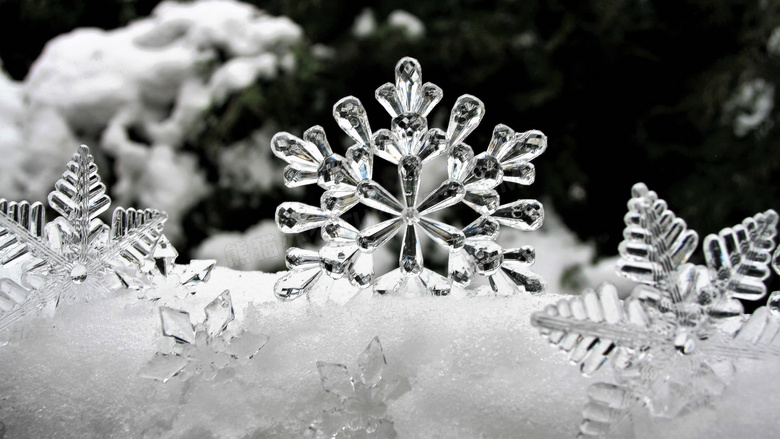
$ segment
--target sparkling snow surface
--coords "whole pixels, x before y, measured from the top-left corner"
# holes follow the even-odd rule
[[[126,293],[105,299],[61,306],[53,320],[40,319],[25,323],[23,336],[0,349],[0,418],[7,428],[5,438],[304,438],[309,423],[324,409],[335,407],[335,398],[322,389],[315,362],[319,360],[355,367],[355,358],[375,335],[381,338],[388,364],[397,373],[406,373],[413,389],[389,405],[388,413],[400,438],[560,438],[575,437],[590,380],[583,377],[529,325],[529,314],[559,299],[560,295],[459,298],[455,297],[412,299],[361,296],[345,306],[306,298],[287,303],[276,302],[271,291],[277,275],[217,268],[208,283],[200,285],[196,294],[181,302],[197,321],[204,305],[229,288],[237,315],[229,329],[244,328],[270,335],[270,341],[249,363],[224,370],[211,382],[196,378],[183,382],[177,377],[165,384],[138,377],[138,372],[170,338],[161,336],[159,316],[155,304]],[[780,381],[776,380],[778,362],[737,364],[741,373],[715,405],[674,420],[636,418],[637,438],[664,437],[775,437],[780,424],[775,415],[780,404]],[[331,297],[342,296],[349,283],[334,283]],[[323,291],[314,291],[314,297],[323,297]]]

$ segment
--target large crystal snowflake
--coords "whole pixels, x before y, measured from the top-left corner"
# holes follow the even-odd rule
[[[654,416],[673,417],[705,404],[725,390],[737,359],[762,359],[780,356],[780,337],[775,338],[780,322],[766,307],[761,307],[750,316],[744,315],[741,303],[736,299],[757,300],[766,295],[764,281],[770,274],[769,266],[778,217],[776,211],[770,210],[746,219],[740,224],[708,236],[704,239],[705,267],[686,263],[698,244],[697,232],[688,230],[684,221],[676,216],[656,194],[640,183],[634,186],[625,221],[624,241],[620,245],[619,273],[640,283],[625,301],[621,301],[614,286],[605,282],[595,290],[587,290],[577,297],[562,300],[533,315],[532,322],[551,342],[567,352],[584,374],[592,374],[610,359],[613,366],[616,383],[598,383],[591,386],[580,429],[583,437],[633,438],[632,416],[644,404]]]
[[[4,330],[24,315],[60,301],[87,298],[107,293],[114,289],[148,281],[148,271],[154,267],[154,252],[161,237],[167,214],[151,209],[142,210],[118,208],[114,210],[110,228],[97,217],[109,208],[111,202],[88,147],[81,145],[67,165],[67,169],[48,197],[49,204],[60,216],[46,225],[43,205],[38,203],[0,201],[0,330]]]
[[[358,379],[353,379],[345,365],[332,363],[316,362],[324,390],[338,397],[339,407],[325,411],[309,426],[313,436],[319,439],[330,438],[346,439],[355,438],[372,439],[389,439],[397,436],[392,423],[387,417],[387,402],[397,399],[411,388],[406,376],[395,376],[387,373],[387,363],[378,337],[374,337],[367,347],[358,357],[358,363],[360,374]]]
[[[437,128],[429,129],[426,117],[442,97],[442,89],[430,83],[422,83],[420,64],[413,58],[402,58],[395,67],[396,81],[379,87],[375,96],[392,117],[391,128],[372,133],[364,108],[356,97],[346,97],[334,105],[333,114],[339,125],[355,143],[343,156],[333,153],[322,128],[317,126],[306,131],[301,139],[285,132],[279,133],[271,141],[272,152],[290,164],[284,170],[285,185],[292,187],[317,183],[325,190],[319,207],[296,202],[281,203],[276,212],[276,222],[284,233],[296,233],[319,228],[326,243],[318,252],[291,247],[286,255],[289,272],[276,283],[275,292],[279,298],[288,299],[308,293],[322,273],[337,279],[346,276],[353,285],[363,288],[372,286],[377,293],[395,292],[402,288],[406,280],[421,283],[425,290],[436,295],[448,294],[453,282],[466,287],[475,274],[489,276],[492,289],[510,292],[519,288],[538,294],[545,288],[542,279],[528,270],[534,259],[533,248],[504,249],[495,242],[501,225],[523,230],[534,230],[541,226],[544,215],[542,204],[535,200],[516,200],[502,205],[496,187],[505,181],[529,186],[535,179],[535,167],[529,162],[546,150],[546,136],[538,131],[518,133],[503,125],[497,126],[486,152],[476,155],[463,141],[478,125],[484,114],[484,104],[475,97],[466,94],[458,98],[451,112],[447,132]],[[403,229],[398,269],[377,277],[374,272],[371,252],[385,244]],[[425,268],[419,238],[420,230],[449,252],[448,277]],[[448,178],[424,198],[419,195],[423,165],[442,155],[447,155]],[[433,218],[431,214],[462,202],[481,216],[462,230]],[[390,215],[390,219],[360,230],[341,216],[358,203]],[[397,166],[401,195],[400,200],[373,178],[374,155]]]

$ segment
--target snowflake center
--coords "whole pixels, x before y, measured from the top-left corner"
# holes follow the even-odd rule
[[[87,276],[87,268],[84,264],[78,263],[72,267],[70,274],[71,279],[74,283],[79,284],[86,280]]]
[[[416,224],[420,221],[419,213],[416,208],[412,207],[407,207],[402,211],[401,216],[402,220],[407,224]]]

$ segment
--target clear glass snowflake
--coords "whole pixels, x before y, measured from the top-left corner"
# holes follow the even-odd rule
[[[562,300],[533,315],[532,322],[552,343],[569,353],[571,361],[579,366],[584,375],[592,374],[611,359],[616,383],[598,383],[591,386],[581,428],[581,437],[633,438],[632,416],[645,405],[653,416],[674,417],[706,404],[724,391],[733,373],[735,360],[780,357],[780,336],[775,341],[780,319],[763,306],[748,317],[737,299],[758,300],[767,295],[764,281],[770,274],[769,266],[778,217],[775,211],[769,210],[746,219],[740,224],[708,236],[704,239],[705,267],[686,263],[698,244],[698,234],[688,230],[684,221],[676,216],[656,194],[640,183],[634,186],[625,221],[624,241],[620,245],[619,273],[640,283],[625,301],[620,300],[615,286],[605,282],[595,290],[586,290],[580,296]]]
[[[167,216],[164,212],[151,209],[142,210],[118,208],[114,210],[110,227],[97,217],[109,208],[111,202],[88,147],[82,144],[67,165],[67,169],[48,197],[49,204],[60,216],[46,225],[44,207],[41,203],[0,201],[0,330],[6,329],[22,316],[63,300],[86,299],[120,288],[138,284],[142,287],[149,285],[149,272],[155,265],[154,256]]]
[[[436,295],[447,295],[453,283],[467,287],[475,274],[489,277],[494,290],[513,291],[519,289],[538,294],[544,290],[543,280],[528,269],[534,259],[533,248],[504,249],[495,242],[501,225],[521,230],[535,230],[541,226],[544,216],[542,204],[535,200],[516,200],[502,205],[496,187],[505,181],[529,186],[535,179],[535,167],[529,162],[546,150],[547,137],[539,131],[517,133],[502,124],[496,127],[486,152],[476,155],[463,141],[478,125],[484,114],[484,104],[475,97],[466,94],[458,98],[451,112],[447,129],[429,128],[426,117],[442,97],[442,90],[433,84],[422,82],[420,65],[414,58],[400,59],[395,69],[396,81],[379,87],[375,96],[392,117],[391,128],[372,132],[362,103],[356,97],[346,97],[334,105],[333,114],[339,125],[355,143],[343,156],[333,153],[322,128],[317,126],[306,131],[301,139],[285,132],[279,133],[271,141],[272,151],[289,164],[283,172],[287,187],[317,184],[325,189],[319,207],[296,202],[281,203],[276,212],[276,222],[284,233],[295,233],[320,228],[325,244],[319,251],[288,249],[287,262],[290,272],[276,283],[275,292],[279,298],[290,299],[308,293],[323,273],[335,279],[347,277],[353,285],[362,288],[372,286],[380,294],[396,292],[409,282],[417,282],[423,290]],[[375,276],[372,253],[403,230],[398,268],[380,276]],[[448,274],[443,276],[425,267],[419,238],[421,231],[449,253]],[[423,165],[442,155],[447,157],[447,179],[425,197],[419,195]],[[438,220],[432,214],[462,202],[481,216],[463,230]],[[390,219],[360,230],[341,216],[359,203],[390,215]],[[398,167],[400,199],[373,178],[374,155]]]
[[[346,439],[353,438],[366,438],[387,439],[397,437],[392,423],[387,417],[387,403],[400,397],[410,389],[408,378],[404,376],[388,376],[386,360],[378,337],[374,337],[367,348],[358,356],[359,378],[353,379],[345,365],[331,363],[317,362],[317,367],[321,377],[323,389],[339,398],[339,407],[325,411],[309,426],[313,436],[319,439],[330,438]]]
[[[138,375],[142,377],[166,382],[175,376],[187,379],[198,375],[205,380],[213,380],[219,372],[236,361],[250,360],[268,342],[268,336],[245,330],[233,333],[227,331],[228,324],[234,320],[235,316],[230,291],[226,290],[204,308],[206,317],[204,322],[193,326],[188,312],[160,306],[160,312],[163,335],[176,341],[171,353],[158,352]]]

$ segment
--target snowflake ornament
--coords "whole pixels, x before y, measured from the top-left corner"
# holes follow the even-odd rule
[[[316,126],[306,131],[301,139],[285,132],[275,135],[271,143],[273,152],[289,164],[283,172],[287,187],[317,184],[324,189],[319,207],[296,202],[284,202],[276,210],[276,222],[283,233],[296,233],[319,228],[326,244],[318,251],[289,248],[286,260],[290,271],[275,284],[275,294],[282,299],[292,299],[308,293],[323,273],[335,279],[347,277],[354,286],[361,288],[372,286],[376,293],[393,293],[406,289],[407,282],[416,282],[433,295],[447,295],[454,283],[466,287],[476,274],[489,277],[495,291],[514,291],[519,288],[531,293],[544,291],[544,281],[528,269],[534,259],[533,248],[504,249],[495,242],[501,225],[521,230],[535,230],[541,226],[544,216],[542,204],[535,200],[516,200],[502,205],[496,187],[504,181],[529,186],[535,179],[535,167],[529,162],[546,150],[547,137],[539,131],[516,133],[505,125],[497,125],[487,151],[476,155],[463,141],[478,125],[484,114],[484,104],[474,96],[464,95],[458,98],[451,112],[447,129],[429,128],[426,117],[442,97],[442,89],[430,83],[422,83],[420,66],[416,59],[406,57],[400,60],[395,68],[396,84],[387,83],[376,90],[376,98],[392,117],[391,128],[372,132],[363,106],[356,97],[346,97],[334,105],[333,114],[339,125],[355,143],[342,156],[333,152],[321,127]],[[398,269],[379,276],[374,273],[372,253],[402,231]],[[419,238],[421,231],[449,252],[448,275],[443,276],[425,267]],[[419,194],[424,165],[443,154],[447,157],[447,179],[425,197]],[[431,214],[463,202],[481,216],[464,230],[440,221]],[[341,217],[358,203],[389,215],[390,219],[360,230]],[[400,199],[380,183],[372,179],[375,156],[398,167]]]
[[[236,361],[247,361],[253,358],[268,341],[268,336],[244,330],[234,334],[227,331],[228,324],[234,320],[235,316],[230,291],[226,290],[204,308],[206,316],[205,321],[196,325],[192,325],[189,313],[167,307],[159,307],[163,335],[176,341],[172,353],[157,353],[138,375],[142,377],[157,380],[165,383],[176,375],[186,380],[194,376],[200,376],[205,380],[213,380],[220,371]]]
[[[759,300],[767,294],[764,281],[768,276],[778,217],[775,211],[769,210],[746,219],[740,224],[708,236],[704,239],[705,267],[686,263],[698,245],[697,233],[688,230],[684,221],[676,216],[656,194],[640,183],[634,186],[625,221],[624,241],[620,245],[619,273],[640,283],[625,301],[619,299],[616,288],[608,283],[584,291],[580,296],[562,300],[533,315],[532,322],[551,343],[569,353],[570,359],[586,375],[593,374],[609,361],[613,367],[616,383],[596,383],[589,388],[589,400],[583,412],[584,420],[580,427],[582,437],[622,438],[634,436],[632,419],[644,405],[654,417],[675,417],[705,404],[724,391],[734,371],[734,363],[740,358],[755,359],[780,358],[780,337],[775,337],[780,327],[780,318],[763,306],[750,315],[745,315],[738,299]]]
[[[82,144],[67,165],[67,169],[48,197],[49,204],[60,216],[46,225],[44,207],[41,203],[0,201],[0,330],[6,329],[22,316],[63,300],[86,299],[120,288],[136,286],[142,288],[149,285],[149,271],[154,268],[154,253],[161,238],[167,215],[163,212],[151,209],[142,210],[118,208],[114,210],[110,227],[97,217],[109,208],[111,202],[88,147]]]
[[[350,375],[347,366],[339,364],[316,362],[324,390],[338,397],[339,403],[337,408],[325,411],[309,426],[313,436],[319,439],[329,438],[348,439],[352,438],[371,439],[387,439],[397,437],[392,423],[387,417],[387,403],[399,397],[411,389],[406,376],[388,377],[386,360],[378,337],[374,337],[366,349],[358,356],[358,364],[360,371],[359,378],[355,379]]]

